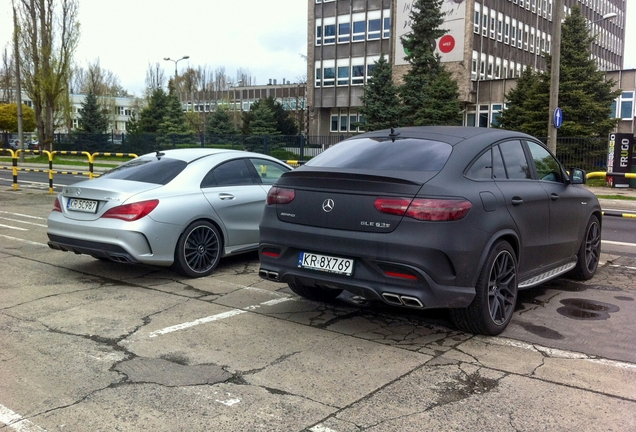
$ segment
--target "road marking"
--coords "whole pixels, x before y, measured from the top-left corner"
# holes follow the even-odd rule
[[[28,231],[28,229],[24,228],[16,227],[8,225],[0,224],[0,227],[22,231]]]
[[[483,343],[514,347],[532,351],[537,351],[542,352],[554,358],[579,359],[608,366],[611,366],[623,369],[636,371],[636,364],[618,361],[604,359],[582,353],[546,347],[541,345],[528,343],[500,337],[475,336],[475,339],[482,341]]]
[[[215,401],[225,405],[228,406],[232,406],[240,402],[241,400],[237,398],[233,399],[231,399],[224,401],[219,400],[215,400]]]
[[[309,429],[309,431],[314,432],[338,432],[333,429],[323,426],[320,424]]]
[[[610,244],[615,245],[632,247],[636,247],[636,244],[634,243],[618,242],[616,241],[602,240],[601,243]]]
[[[47,220],[47,218],[36,216],[28,215],[19,213],[15,213],[6,211],[0,211],[1,214],[5,214],[27,218],[39,220]]]
[[[38,243],[40,242],[35,242],[23,239],[5,235],[0,234],[0,237],[6,238],[12,240],[18,241],[19,242],[23,242],[29,244],[43,246],[48,247],[48,244]]]
[[[47,228],[47,225],[24,221],[16,219],[8,218],[4,217],[0,217],[0,219],[10,221],[19,223],[24,224]]]
[[[622,268],[632,270],[636,270],[636,267],[628,266],[619,265],[615,264],[610,264],[610,267],[618,268]]]
[[[11,428],[17,431],[24,432],[46,432],[46,430],[34,424],[8,408],[0,404],[0,421]]]
[[[248,306],[244,309],[236,309],[202,318],[192,321],[171,326],[149,333],[148,337],[151,338],[181,330],[199,325],[228,318],[245,313],[263,306],[270,306],[292,300],[294,299],[291,297],[284,297],[284,298],[268,300],[257,305]]]

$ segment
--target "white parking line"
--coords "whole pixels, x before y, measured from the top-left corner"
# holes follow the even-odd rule
[[[0,421],[16,431],[25,432],[46,432],[46,429],[44,429],[23,418],[23,417],[4,406],[0,404]]]
[[[21,220],[3,217],[0,217],[0,219],[8,221],[15,222],[28,225],[33,225],[35,226],[47,228],[47,225],[31,222],[29,222]]]
[[[43,243],[35,242],[23,239],[5,235],[0,234],[0,237],[5,238],[12,240],[18,241],[19,242],[23,242],[28,244],[37,245],[41,246],[48,247],[48,245]]]
[[[0,227],[22,231],[28,231],[28,229],[24,228],[16,227],[9,225],[0,224]]]
[[[258,308],[262,306],[270,306],[292,300],[292,297],[284,297],[284,298],[268,300],[257,305],[248,306],[244,309],[234,309],[229,311],[188,322],[168,327],[149,333],[148,337],[151,338],[196,326],[202,324],[236,316]]]
[[[636,247],[636,244],[634,243],[618,242],[616,241],[602,240],[601,243],[608,244],[624,246],[632,247]]]
[[[47,218],[36,216],[28,215],[19,213],[15,213],[6,211],[1,211],[0,209],[0,214],[4,214],[26,218],[34,219],[39,220],[46,220]]]

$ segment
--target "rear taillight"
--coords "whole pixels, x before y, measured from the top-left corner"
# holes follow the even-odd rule
[[[52,211],[55,212],[55,211],[60,212],[62,212],[61,203],[60,205],[59,198],[56,197],[55,201],[54,202]]]
[[[291,202],[295,197],[295,191],[292,189],[283,188],[275,187],[271,187],[267,195],[267,205],[278,204],[287,204]]]
[[[114,218],[126,221],[134,221],[144,217],[154,210],[159,203],[159,200],[151,200],[128,204],[127,204],[109,209],[101,218]]]
[[[406,198],[377,198],[374,204],[376,208],[379,212],[397,215],[401,215],[424,221],[454,221],[462,219],[468,213],[472,206],[470,202],[466,200],[440,199],[415,199],[411,200]]]

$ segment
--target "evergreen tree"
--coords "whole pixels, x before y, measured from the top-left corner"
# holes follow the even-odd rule
[[[358,123],[354,125],[368,131],[384,129],[398,126],[402,114],[401,103],[398,96],[398,88],[394,83],[392,77],[392,67],[383,54],[373,67],[371,78],[364,88],[364,93],[361,97],[362,105],[358,110],[359,114],[364,117],[364,123]]]
[[[536,92],[539,87],[540,75],[528,66],[522,71],[521,75],[516,81],[516,86],[507,93],[505,97],[508,102],[508,108],[503,111],[493,126],[503,129],[522,131],[528,133],[526,128],[528,120],[528,115],[525,104],[527,100],[536,98]]]
[[[591,57],[590,46],[595,35],[591,35],[579,8],[576,4],[564,21],[562,30],[559,95],[558,104],[563,112],[563,123],[557,134],[564,137],[605,137],[615,127],[617,119],[610,118],[612,103],[621,91],[612,91],[615,81],[605,81],[604,73],[598,70],[596,63]],[[518,80],[516,89],[506,95],[509,105],[499,118],[500,127],[507,129],[514,129],[539,137],[547,136],[548,119],[550,118],[549,108],[551,60],[547,54],[548,71],[544,73],[534,73],[526,70]]]
[[[149,99],[147,106],[141,110],[138,123],[138,132],[145,133],[157,133],[166,113],[167,101],[168,96],[162,88],[156,88],[152,93]]]
[[[108,129],[109,125],[109,121],[107,116],[103,109],[99,105],[97,97],[92,91],[89,91],[85,99],[81,103],[81,107],[78,120],[79,130],[86,133],[93,134],[104,134]]]
[[[595,36],[591,34],[581,13],[580,6],[575,5],[563,24],[560,69],[559,104],[564,114],[563,122],[558,135],[566,136],[606,137],[615,126],[618,120],[610,118],[612,102],[620,95],[620,90],[612,91],[615,81],[605,81],[603,72],[598,70],[596,61],[591,58],[591,44]]]
[[[233,124],[231,119],[229,110],[225,107],[218,107],[209,117],[207,122],[206,129],[206,133],[209,135],[232,135],[237,134],[237,131]]]
[[[181,103],[172,85],[170,85],[170,90],[166,99],[166,103],[164,115],[159,125],[157,132],[161,135],[167,136],[172,135],[178,135],[182,136],[191,134],[192,132],[187,123],[185,114]]]
[[[250,130],[252,135],[279,135],[280,133],[277,128],[277,124],[275,114],[271,109],[269,105],[265,103],[261,103],[256,108],[251,111],[253,115],[250,125]]]
[[[458,85],[441,63],[440,56],[436,53],[432,42],[444,35],[447,31],[440,28],[444,21],[444,17],[441,11],[442,0],[415,0],[411,12],[412,32],[401,38],[403,45],[407,53],[406,60],[410,63],[411,67],[404,77],[404,83],[400,88],[400,95],[404,103],[403,123],[409,125],[461,125],[462,118],[460,110]]]
[[[254,118],[254,114],[261,104],[267,105],[270,111],[273,113],[276,125],[276,130],[283,135],[294,135],[298,134],[298,127],[294,120],[290,117],[289,112],[285,110],[282,104],[278,102],[272,97],[268,97],[255,102],[251,107],[249,112],[243,112],[242,117],[243,120],[242,131],[244,135],[254,134],[251,130],[251,124]]]

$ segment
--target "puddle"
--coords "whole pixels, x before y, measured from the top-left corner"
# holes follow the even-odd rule
[[[571,298],[561,300],[560,303],[565,305],[557,309],[557,312],[566,317],[579,320],[604,320],[610,318],[610,313],[618,312],[620,308],[614,305],[606,303],[587,299]]]

